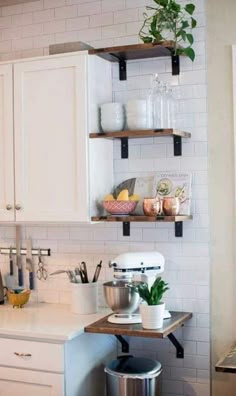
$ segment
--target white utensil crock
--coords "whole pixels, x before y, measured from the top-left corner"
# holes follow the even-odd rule
[[[142,327],[145,329],[158,329],[163,327],[163,323],[165,308],[165,303],[161,303],[158,305],[147,305],[146,303],[142,303],[141,305],[140,303],[140,311],[142,322]]]
[[[71,283],[72,289],[72,297],[71,302],[72,300],[71,306],[72,312],[78,314],[85,314],[83,315],[97,313],[98,309],[98,284],[99,283],[96,282],[92,283]]]

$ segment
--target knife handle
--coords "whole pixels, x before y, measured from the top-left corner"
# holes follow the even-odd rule
[[[29,272],[29,286],[30,290],[33,290],[34,288],[34,283],[33,272]]]
[[[15,274],[13,272],[13,260],[11,257],[10,262],[10,275],[11,275]]]
[[[23,273],[22,268],[18,268],[18,284],[19,286],[23,286]]]

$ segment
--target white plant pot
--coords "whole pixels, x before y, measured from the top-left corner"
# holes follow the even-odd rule
[[[163,327],[163,323],[165,308],[165,303],[161,303],[158,305],[147,305],[146,303],[142,303],[141,305],[140,303],[140,311],[142,322],[142,327],[145,329],[158,329]]]

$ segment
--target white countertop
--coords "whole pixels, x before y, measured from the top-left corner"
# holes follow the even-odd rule
[[[0,306],[0,337],[33,339],[42,340],[48,340],[52,342],[64,342],[70,340],[83,333],[86,326],[100,319],[109,313],[108,309],[100,310],[98,314],[84,315],[79,315],[71,313],[69,305],[38,303],[30,303],[21,309],[13,308],[12,306],[7,304]]]

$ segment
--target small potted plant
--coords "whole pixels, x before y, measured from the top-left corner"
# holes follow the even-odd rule
[[[165,305],[163,301],[162,303],[162,298],[165,292],[169,289],[167,283],[159,276],[154,282],[150,288],[147,283],[142,283],[132,287],[139,295],[143,301],[140,305],[140,311],[142,320],[142,324],[143,328],[148,329],[157,329],[163,327],[163,321],[164,317]]]
[[[191,3],[185,5],[177,2],[176,0],[153,0],[153,6],[146,6],[147,12],[144,13],[144,21],[139,33],[141,40],[145,43],[151,43],[155,44],[170,40],[172,40],[173,45],[172,54],[174,56],[181,55],[185,55],[194,61],[195,57],[195,53],[192,47],[194,40],[191,30],[197,26],[197,21],[193,16],[195,9],[195,5]],[[179,45],[183,43],[183,47]]]

